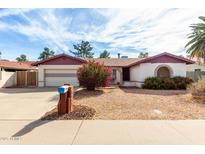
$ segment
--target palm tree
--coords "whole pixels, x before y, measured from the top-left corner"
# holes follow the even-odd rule
[[[205,63],[205,17],[201,16],[198,18],[200,19],[204,22],[203,23],[193,24],[190,26],[192,29],[192,34],[191,32],[188,36],[188,39],[190,39],[188,43],[184,46],[187,48],[187,52],[193,59],[193,57],[197,57],[198,59],[202,58]]]

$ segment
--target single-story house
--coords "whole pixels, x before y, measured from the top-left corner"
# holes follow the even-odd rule
[[[141,87],[141,86],[146,78],[155,76],[160,77],[166,77],[181,76],[186,77],[186,69],[187,65],[196,63],[193,61],[185,58],[181,56],[177,56],[166,52],[165,53],[159,54],[151,57],[145,58],[121,58],[119,55],[118,58],[109,58],[111,59],[102,58],[84,59],[73,57],[69,55],[65,54],[60,54],[44,60],[33,63],[33,66],[38,66],[38,86],[40,87],[59,86],[64,84],[69,83],[75,86],[78,86],[77,74],[77,70],[81,65],[85,63],[89,60],[93,60],[100,63],[104,63],[104,65],[112,69],[112,83],[124,86],[132,86]]]
[[[197,81],[202,78],[205,77],[205,64],[198,64],[197,63],[193,64],[187,65],[187,76],[191,78],[195,81]]]
[[[15,86],[16,84],[16,71],[21,71],[34,70],[37,68],[31,65],[34,62],[18,62],[6,60],[0,60],[0,88],[3,87],[8,87]]]
[[[190,72],[198,71],[205,72],[205,64],[198,64],[197,63],[193,64],[187,65],[187,71]]]

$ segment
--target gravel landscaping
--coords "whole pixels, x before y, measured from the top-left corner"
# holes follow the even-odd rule
[[[92,108],[87,106],[79,105],[74,105],[74,111],[70,113],[59,116],[57,110],[57,108],[55,108],[52,110],[46,113],[41,119],[44,120],[89,120],[93,119],[94,116],[96,111]]]
[[[153,119],[171,120],[192,119],[205,119],[205,104],[197,102],[191,98],[191,94],[184,90],[150,90],[142,89],[122,88],[115,87],[111,88],[104,88],[93,91],[82,90],[77,92],[75,95],[74,104],[77,105],[81,105],[93,108],[96,112],[92,119],[113,120],[131,120],[138,119],[142,120]]]

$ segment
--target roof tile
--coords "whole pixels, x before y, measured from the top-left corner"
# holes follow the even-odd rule
[[[4,60],[0,60],[0,67],[10,69],[25,69],[23,70],[31,69],[35,69],[37,68],[30,65],[34,62],[29,61],[27,62],[20,62],[10,61]]]

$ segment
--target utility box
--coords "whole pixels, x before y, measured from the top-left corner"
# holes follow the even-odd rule
[[[58,114],[61,115],[72,112],[73,110],[73,96],[74,90],[73,86],[69,85],[63,85],[65,86],[60,86],[58,89],[59,96],[58,109]]]

